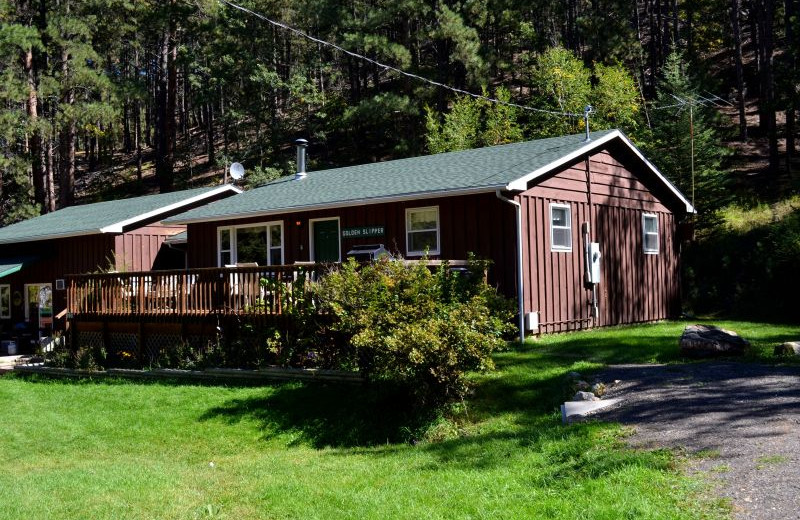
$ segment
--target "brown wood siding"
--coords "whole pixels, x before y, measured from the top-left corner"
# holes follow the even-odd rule
[[[0,279],[0,284],[10,284],[12,293],[18,292],[22,297],[22,302],[19,306],[12,305],[11,320],[0,320],[7,326],[24,321],[24,284],[47,283],[52,284],[53,294],[54,317],[66,308],[66,290],[56,290],[55,281],[69,274],[94,272],[102,268],[106,268],[114,250],[114,235],[90,235],[84,236],[0,246],[0,256],[35,256],[41,259],[18,272]],[[64,319],[56,322],[58,328],[63,328]]]
[[[277,221],[284,221],[284,263],[289,264],[299,261],[309,261],[309,219],[340,217],[340,228],[380,225],[385,226],[385,236],[372,238],[341,239],[342,256],[355,245],[382,243],[389,251],[406,256],[405,213],[407,208],[438,206],[440,225],[440,254],[430,256],[434,258],[464,260],[471,251],[478,257],[493,260],[494,266],[490,271],[490,280],[509,296],[516,296],[515,272],[516,236],[514,207],[497,199],[494,193],[455,197],[444,197],[405,202],[377,204],[316,211],[309,211],[270,216],[209,223],[190,224],[188,232],[188,267],[192,268],[217,266],[217,227]]]
[[[144,271],[152,269],[157,256],[164,242],[168,238],[185,230],[185,226],[171,226],[154,224],[129,231],[115,237],[115,257],[117,270],[124,271]]]
[[[653,321],[675,316],[679,310],[678,251],[675,216],[647,187],[647,179],[639,178],[604,150],[546,178],[517,197],[523,210],[524,302],[525,312],[539,311],[540,332],[558,332],[596,326]],[[592,240],[600,243],[602,258],[602,280],[598,288],[599,304],[599,318],[595,323],[591,318],[589,302],[592,293],[583,286],[584,265],[581,226],[584,221],[592,224]],[[550,203],[569,203],[572,222],[572,252],[551,252],[550,225]],[[642,213],[657,215],[659,224],[659,254],[645,254],[643,248]],[[587,168],[591,178],[591,205],[587,179]]]

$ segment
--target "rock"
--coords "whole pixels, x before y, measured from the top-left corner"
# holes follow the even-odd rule
[[[751,344],[734,332],[714,326],[704,325],[690,325],[685,328],[680,340],[680,347],[682,355],[695,358],[722,356],[742,355]]]
[[[590,392],[578,391],[573,397],[572,401],[596,401],[600,399],[594,394]]]
[[[774,352],[774,356],[800,356],[800,341],[793,342],[786,342],[782,344],[775,347]]]
[[[572,371],[567,374],[568,379],[569,378],[574,379],[579,379],[582,377],[580,373],[573,371]]]
[[[595,394],[596,396],[601,397],[605,394],[607,389],[605,384],[601,382],[598,382],[591,386],[591,392]]]
[[[575,383],[576,390],[583,391],[590,391],[591,387],[591,385],[587,382],[583,380],[580,380]]]

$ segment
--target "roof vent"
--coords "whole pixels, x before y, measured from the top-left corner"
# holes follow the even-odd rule
[[[300,138],[295,141],[297,152],[297,171],[295,175],[295,180],[299,180],[303,179],[307,176],[306,167],[306,149],[308,145],[308,140]]]
[[[595,111],[591,105],[587,105],[584,110],[585,132],[586,132],[585,137],[585,142],[591,141],[589,125],[589,115]]]

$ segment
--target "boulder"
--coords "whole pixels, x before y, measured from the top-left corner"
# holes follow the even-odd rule
[[[572,400],[575,401],[596,401],[600,399],[594,394],[590,392],[578,391],[574,396]]]
[[[786,342],[782,344],[775,347],[774,352],[774,356],[800,356],[800,341],[793,342]]]
[[[698,358],[722,356],[742,355],[751,344],[735,332],[714,326],[700,324],[687,326],[682,335],[680,341],[681,355]]]

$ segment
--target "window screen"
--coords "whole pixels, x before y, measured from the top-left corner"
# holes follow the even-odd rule
[[[421,255],[426,253],[431,254],[439,254],[439,216],[438,207],[430,207],[426,208],[420,208],[408,209],[406,213],[407,249],[408,255]]]
[[[550,208],[551,222],[551,250],[556,251],[571,251],[572,247],[572,239],[571,216],[570,206],[561,204],[551,204]]]
[[[644,252],[650,254],[655,254],[659,252],[658,220],[657,215],[651,215],[645,214],[643,217],[643,238]]]

